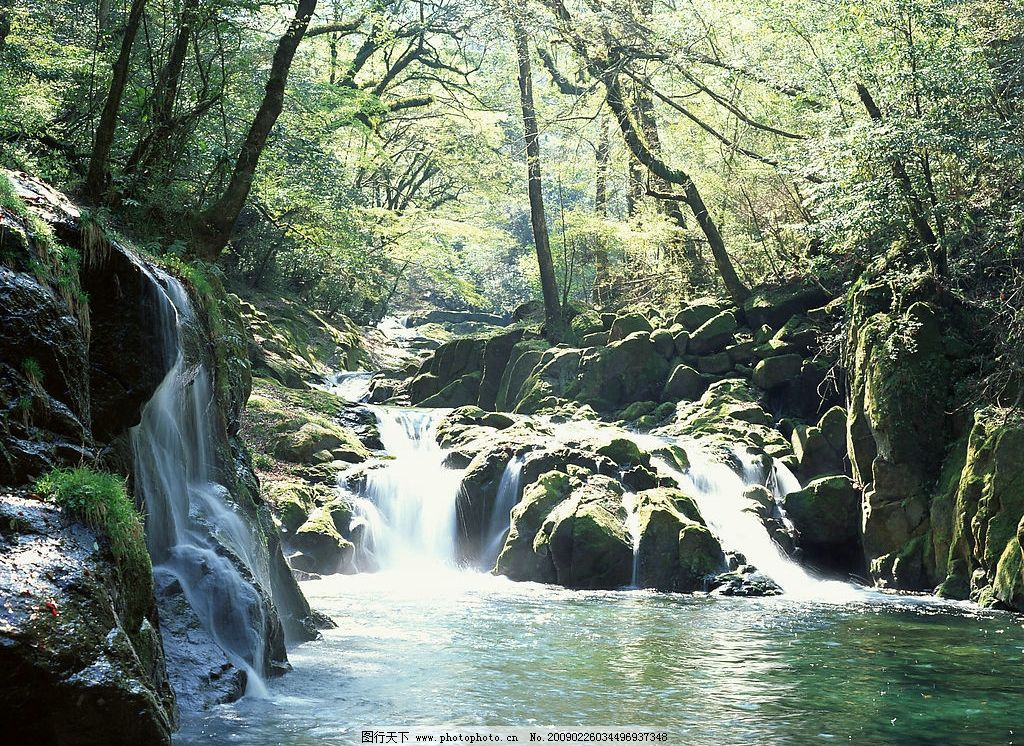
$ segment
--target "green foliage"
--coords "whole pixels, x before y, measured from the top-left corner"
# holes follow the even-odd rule
[[[33,386],[37,388],[41,387],[43,376],[43,372],[38,360],[31,358],[25,358],[22,362],[22,370],[26,377]]]
[[[147,587],[151,582],[151,562],[146,546],[142,523],[133,503],[126,493],[124,480],[118,476],[84,467],[71,469],[55,469],[36,482],[36,490],[47,499],[57,504],[90,527],[103,532],[109,540],[112,553],[125,580],[135,587]]]

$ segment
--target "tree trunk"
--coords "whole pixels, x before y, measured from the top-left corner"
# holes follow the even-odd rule
[[[608,216],[608,173],[610,154],[610,145],[607,125],[602,120],[600,138],[596,152],[595,210],[598,216],[604,218]]]
[[[717,226],[707,210],[697,186],[685,172],[671,168],[651,151],[643,141],[623,99],[621,87],[614,71],[605,73],[603,79],[608,95],[607,100],[617,120],[625,142],[634,155],[652,174],[665,182],[683,188],[683,198],[693,213],[708,242],[719,274],[733,302],[739,305],[750,296],[750,291],[739,278]],[[655,194],[660,199],[673,199],[673,194]]]
[[[14,0],[0,0],[0,56],[3,53],[7,38],[10,33],[14,6]]]
[[[96,132],[85,185],[85,194],[97,201],[101,200],[106,189],[108,178],[108,160],[113,144],[118,115],[127,81],[132,47],[143,17],[146,0],[133,0],[118,57],[114,64],[112,81]]]
[[[236,222],[249,195],[259,159],[264,149],[271,130],[283,109],[284,93],[288,75],[294,56],[316,7],[316,0],[299,0],[295,16],[279,42],[274,57],[263,100],[242,145],[230,180],[223,194],[200,215],[195,238],[195,248],[199,256],[209,261],[216,261],[229,241]]]
[[[165,144],[172,134],[172,119],[178,91],[191,37],[195,14],[199,0],[185,0],[181,13],[181,17],[167,62],[161,72],[153,98],[153,129],[137,143],[127,162],[126,169],[128,173],[144,173],[149,170],[162,154]]]
[[[545,336],[552,342],[560,341],[562,334],[562,314],[544,210],[540,143],[533,96],[531,68],[528,41],[524,17],[526,0],[517,0],[516,4],[509,7],[518,62],[518,75],[526,145],[529,199],[531,211],[531,221],[539,268],[546,316]]]

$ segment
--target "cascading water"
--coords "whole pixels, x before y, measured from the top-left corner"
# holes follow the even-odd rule
[[[494,566],[509,533],[511,520],[510,515],[512,509],[520,498],[522,469],[525,462],[525,455],[516,455],[507,464],[499,481],[495,501],[484,537],[485,542],[481,557],[481,565],[488,569]]]
[[[436,442],[436,428],[446,411],[381,407],[373,409],[378,419],[381,441],[391,458],[379,468],[367,471],[360,501],[356,501],[356,521],[364,524],[376,563],[382,569],[412,568],[418,571],[431,567],[454,567],[456,559],[456,501],[461,481],[461,472],[444,466],[445,452]]]
[[[342,371],[334,374],[322,388],[338,396],[347,402],[354,403],[363,401],[369,393],[370,385],[374,373],[366,371]]]
[[[625,492],[622,497],[623,506],[626,511],[626,524],[631,540],[633,554],[632,559],[630,588],[639,588],[639,554],[641,535],[639,504],[636,492]]]
[[[162,322],[161,347],[172,367],[144,409],[140,424],[131,430],[136,488],[145,503],[147,540],[158,584],[176,579],[203,626],[235,666],[247,673],[247,693],[262,695],[269,621],[264,600],[254,583],[270,593],[269,563],[251,526],[238,515],[226,497],[227,489],[216,481],[211,456],[213,452],[213,429],[214,399],[209,375],[203,366],[188,367],[180,340],[184,326],[193,321],[190,301],[182,285],[174,278],[161,273],[153,284],[159,288],[158,301]]]
[[[740,552],[747,561],[773,580],[789,595],[818,599],[846,600],[857,593],[853,585],[837,581],[827,581],[816,577],[790,558],[771,537],[759,518],[747,510],[748,503],[743,496],[744,490],[752,485],[765,483],[763,469],[748,453],[737,450],[732,454],[741,465],[739,472],[722,459],[715,457],[691,442],[685,450],[690,461],[690,467],[681,472],[663,458],[652,460],[661,472],[672,476],[679,482],[681,489],[693,498],[709,528],[719,540],[725,550]],[[781,497],[792,489],[799,489],[799,483],[783,465],[774,463],[768,481],[776,497]]]

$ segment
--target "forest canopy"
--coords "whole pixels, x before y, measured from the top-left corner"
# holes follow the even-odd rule
[[[563,306],[590,300],[618,306],[720,293],[739,299],[755,284],[801,274],[839,294],[881,256],[904,275],[998,302],[1015,335],[1019,333],[1021,249],[1024,244],[1022,102],[1024,91],[1024,4],[1018,0],[831,0],[823,2],[711,0],[400,0],[265,2],[246,0],[0,1],[0,164],[29,171],[82,196],[96,221],[114,224],[150,251],[219,263],[230,277],[254,288],[291,293],[328,312],[345,312],[364,322],[421,304],[505,312],[542,292],[536,249],[549,242],[552,276],[544,297]]]

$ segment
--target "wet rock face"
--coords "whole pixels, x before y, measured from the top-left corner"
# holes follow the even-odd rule
[[[160,322],[155,301],[155,288],[136,260],[123,250],[111,249],[101,261],[87,265],[81,273],[82,284],[90,299],[91,336],[89,350],[88,380],[92,404],[92,430],[98,441],[108,441],[139,423],[142,409],[172,365],[174,360],[161,360],[159,334]]]
[[[60,509],[16,494],[0,494],[0,618],[0,730],[6,743],[150,745],[169,744],[174,720],[174,699],[166,676],[163,653],[149,586],[136,588],[117,583],[117,571],[103,539],[79,524],[68,523]],[[128,605],[152,609],[136,628],[125,628]]]
[[[0,428],[0,483],[19,484],[38,476],[56,464],[79,461],[93,441],[89,433],[90,415],[86,340],[78,321],[72,316],[63,300],[32,276],[0,265]]]

